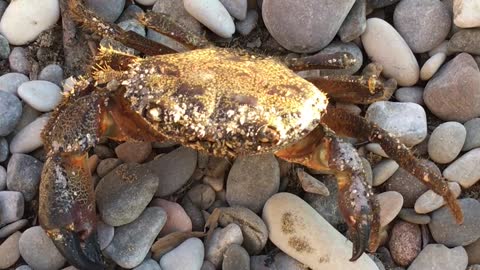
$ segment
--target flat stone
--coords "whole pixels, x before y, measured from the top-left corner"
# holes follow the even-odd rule
[[[99,177],[103,177],[105,176],[111,171],[123,163],[120,159],[114,158],[108,158],[100,161],[96,168],[96,171]]]
[[[40,226],[34,226],[24,231],[19,240],[19,249],[22,257],[34,270],[45,270],[60,269],[66,261],[57,249],[52,241]]]
[[[20,85],[25,82],[29,81],[29,78],[25,75],[21,73],[13,72],[9,73],[7,73],[1,76],[0,77],[0,90],[2,90],[8,92],[12,94],[17,95],[17,90]]]
[[[395,98],[400,102],[408,102],[415,103],[419,105],[424,105],[423,96],[423,92],[424,88],[422,87],[415,86],[411,87],[404,87],[400,88],[395,91]]]
[[[465,142],[462,148],[462,151],[467,151],[475,148],[480,147],[480,118],[474,118],[464,123],[464,126],[466,130],[466,137]]]
[[[478,27],[480,26],[480,7],[479,3],[475,0],[455,0],[453,6],[454,21],[455,25],[461,28],[465,28]]]
[[[239,20],[243,20],[246,18],[247,12],[247,0],[219,0],[222,4],[230,14],[232,16]]]
[[[9,4],[0,21],[0,33],[6,37],[11,45],[23,45],[36,39],[41,32],[50,28],[56,23],[60,16],[60,11],[59,2],[56,0],[44,0],[32,2],[28,0],[17,0]]]
[[[446,204],[442,196],[437,194],[431,190],[428,190],[417,199],[414,207],[416,212],[420,214],[426,214],[436,210]],[[448,182],[448,187],[453,193],[456,198],[461,194],[461,189],[459,184],[455,182]]]
[[[480,236],[480,230],[477,229],[480,227],[480,202],[471,198],[466,198],[458,200],[459,203],[464,215],[464,222],[460,225],[456,223],[449,209],[445,206],[436,211],[432,215],[432,219],[429,225],[430,231],[436,242],[451,247],[468,245],[476,241]]]
[[[451,38],[448,44],[448,50],[451,52],[464,52],[479,55],[480,53],[480,45],[477,43],[480,42],[480,29],[464,29],[455,33]]]
[[[449,165],[443,172],[444,177],[451,181],[458,182],[463,188],[468,188],[475,184],[480,178],[480,173],[478,169],[480,165],[480,149],[476,148],[466,153]]]
[[[295,52],[304,53],[309,53],[317,51],[325,47],[332,41],[355,2],[354,0],[337,1],[333,0],[323,0],[319,1],[311,0],[298,2],[286,0],[264,0],[262,7],[262,17],[269,32],[277,42],[287,49]]]
[[[420,214],[416,213],[414,209],[408,208],[404,208],[399,212],[398,217],[401,219],[410,223],[422,225],[428,224],[431,220],[430,216],[428,215]]]
[[[36,119],[36,120],[29,124],[17,133],[12,139],[10,145],[10,153],[28,153],[44,145],[41,137],[41,133],[43,129],[49,120],[49,116],[43,116]]]
[[[61,88],[54,83],[47,81],[34,80],[36,81],[32,81],[26,82],[20,85],[18,89],[18,94],[25,102],[38,111],[45,112],[53,110],[57,106],[59,105],[62,99]]]
[[[127,224],[133,221],[139,217],[153,197],[158,186],[159,180],[150,170],[141,165],[133,163],[122,164],[101,179],[96,188],[96,203],[103,221],[112,226],[119,226]]]
[[[384,67],[383,71],[383,75],[389,78],[394,78],[400,86],[412,86],[419,80],[419,67],[416,59],[408,45],[399,33],[388,23],[381,19],[375,18],[367,19],[367,26],[366,30],[361,37],[364,48],[371,60],[380,64]]]
[[[0,269],[9,269],[20,257],[19,245],[19,241],[21,234],[20,232],[17,232],[12,235],[6,239],[4,240],[2,244],[0,244]]]
[[[414,53],[421,53],[429,51],[441,43],[447,36],[450,30],[451,24],[451,16],[446,6],[438,0],[402,0],[395,8],[393,20],[394,20],[394,26],[405,40]]]
[[[152,151],[152,147],[150,142],[126,142],[121,144],[115,148],[115,152],[118,158],[124,162],[129,163],[141,163],[146,160]]]
[[[243,206],[248,208],[255,212],[260,212],[268,198],[277,192],[278,192],[280,181],[280,171],[278,162],[273,154],[264,154],[260,155],[240,157],[236,159],[228,175],[226,186],[226,199],[230,206]]]
[[[167,216],[167,220],[160,233],[159,236],[165,236],[171,233],[176,232],[188,232],[192,231],[192,223],[189,217],[185,211],[180,204],[166,200],[157,198],[151,202],[150,206],[154,206],[161,207],[166,212]]]
[[[217,269],[222,263],[223,259],[223,255],[228,247],[232,244],[236,244],[241,245],[243,241],[243,238],[241,230],[239,226],[233,223],[232,223],[221,229],[215,229],[210,239],[207,239],[205,246],[206,253],[205,254],[206,259],[214,264]]]
[[[194,173],[197,163],[197,152],[189,148],[181,147],[161,157],[145,163],[146,167],[152,170],[156,176],[160,179],[159,185],[155,195],[161,197],[170,195],[182,187],[190,178]]]
[[[4,136],[7,135],[14,130],[15,126],[18,122],[22,114],[22,106],[20,100],[14,95],[8,92],[0,91],[0,136]]]
[[[237,244],[231,244],[227,249],[224,254],[224,257],[222,265],[222,270],[250,270],[250,259],[249,255],[245,249],[241,246]]]
[[[10,159],[8,164],[7,171],[7,186],[9,190],[21,192],[23,194],[25,201],[29,202],[37,195],[40,181],[40,178],[43,166],[43,163],[31,156],[23,154],[13,154]]]
[[[182,243],[178,246],[161,257],[160,261],[160,265],[162,270],[179,270],[183,269],[187,270],[200,270],[202,266],[204,258],[204,246],[201,240],[197,238],[189,238]]]
[[[412,146],[420,143],[427,137],[427,123],[425,110],[420,105],[411,103],[406,103],[383,101],[379,101],[370,105],[366,113],[366,119],[376,124],[392,134],[402,142],[408,146]]]
[[[383,227],[390,223],[398,214],[402,208],[403,204],[403,198],[401,194],[397,192],[393,191],[388,191],[376,195],[380,208],[380,214],[379,212],[380,220],[380,226]]]
[[[85,5],[90,9],[95,12],[95,14],[104,20],[108,22],[114,22],[121,14],[125,6],[125,0],[86,0]]]
[[[352,254],[352,243],[342,235],[305,202],[295,195],[288,193],[278,193],[271,197],[265,205],[263,212],[263,219],[267,226],[269,233],[269,238],[277,247],[290,256],[314,270],[327,269],[339,269],[378,270],[378,268],[372,260],[364,253],[356,262],[349,262]]]
[[[212,31],[221,37],[226,38],[230,38],[235,31],[235,27],[234,23],[227,10],[221,3],[219,0],[184,0],[184,7],[187,12]]]
[[[377,163],[373,169],[373,186],[378,186],[382,184],[390,178],[395,172],[399,167],[399,165],[393,160],[389,159],[385,159],[378,163]]]
[[[139,265],[145,258],[148,253],[153,242],[165,223],[167,218],[165,211],[158,207],[149,207],[134,221],[128,224],[116,228],[114,237],[111,243],[104,251],[107,256],[108,256],[120,266],[124,268],[133,268]]]
[[[21,229],[28,224],[28,220],[26,219],[22,219],[11,223],[1,228],[0,229],[0,238],[5,238],[16,232]]]
[[[396,223],[393,227],[390,238],[389,242],[389,246],[391,254],[393,259],[398,265],[402,266],[406,266],[410,265],[420,252],[422,248],[422,236],[420,226],[406,222],[401,221]]]
[[[444,65],[428,83],[425,88],[424,93],[424,99],[425,103],[432,113],[441,119],[447,121],[455,121],[464,122],[476,117],[480,116],[480,71],[475,61],[471,55],[465,53],[461,53]]]
[[[437,53],[426,61],[422,67],[420,71],[420,76],[421,80],[428,80],[433,77],[433,76],[438,70],[444,62],[446,59],[446,54],[442,53]]]
[[[428,152],[431,159],[437,163],[444,164],[452,162],[458,155],[462,149],[465,141],[466,135],[466,131],[465,127],[461,124],[457,122],[445,122],[435,128],[430,137],[428,143]]]
[[[413,262],[409,267],[408,270],[423,270],[427,269],[432,270],[462,270],[466,269],[468,261],[467,254],[463,247],[457,247],[450,249],[440,244],[429,244],[424,248]]]
[[[59,86],[61,86],[61,85],[63,78],[63,70],[61,66],[56,64],[51,64],[49,65],[48,65],[42,69],[39,75],[39,80],[49,81]]]

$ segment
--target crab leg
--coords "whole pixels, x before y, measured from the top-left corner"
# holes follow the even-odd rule
[[[406,146],[401,143],[389,133],[359,116],[353,115],[340,109],[329,107],[321,121],[338,134],[370,141],[380,144],[386,153],[402,167],[416,177],[436,193],[442,196],[446,202],[456,220],[459,224],[463,222],[463,216],[462,211],[454,195],[448,187],[447,183],[442,177],[421,164],[418,160]]]
[[[326,130],[322,127],[318,127],[305,138],[285,149],[279,151],[275,153],[277,156],[290,162],[295,162],[314,169],[332,171],[336,176],[339,189],[338,201],[341,212],[349,228],[349,235],[351,236],[354,246],[351,261],[357,260],[366,249],[375,250],[378,245],[379,217],[379,210],[378,203],[371,190],[371,186],[367,184],[362,162],[355,148],[351,145],[340,140],[330,131]]]

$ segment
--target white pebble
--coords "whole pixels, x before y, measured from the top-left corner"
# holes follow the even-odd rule
[[[214,32],[221,37],[226,38],[231,38],[235,30],[235,26],[233,21],[230,15],[224,6],[217,0],[184,0],[184,6],[186,11],[209,29]]]
[[[437,53],[426,61],[424,65],[422,67],[420,73],[420,78],[423,80],[429,80],[438,70],[444,62],[446,58],[446,54],[442,53]]]
[[[453,2],[454,24],[459,27],[462,28],[480,27],[480,1],[476,0],[454,0]]]
[[[41,32],[48,29],[56,23],[60,16],[59,1],[57,0],[14,0],[16,1],[11,1],[0,21],[0,33],[4,35],[12,45],[23,45],[36,39]]]
[[[416,213],[423,214],[429,213],[440,208],[446,203],[442,196],[438,195],[433,190],[428,190],[419,197],[416,201],[414,207]],[[455,182],[448,182],[448,187],[454,193],[455,198],[459,196],[461,192],[461,189],[459,184]]]
[[[162,270],[200,270],[202,266],[204,259],[204,246],[201,240],[197,238],[190,238],[185,241],[174,249],[163,255],[159,262]]]
[[[416,59],[408,45],[399,33],[388,23],[381,19],[375,18],[367,19],[367,26],[365,31],[361,37],[364,48],[370,58],[375,62],[382,64],[384,68],[383,73],[386,77],[396,79],[398,84],[401,86],[412,86],[419,80],[419,67]]]
[[[41,138],[41,132],[49,120],[49,116],[43,116],[38,118],[18,132],[12,140],[10,144],[10,153],[28,153],[42,146],[43,142]]]
[[[46,81],[35,80],[37,81],[32,81],[26,82],[20,85],[18,89],[18,95],[28,104],[35,109],[42,112],[47,112],[52,110],[61,102],[62,98],[61,90],[56,84]]]

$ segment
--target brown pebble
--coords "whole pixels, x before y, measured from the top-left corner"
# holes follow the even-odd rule
[[[152,150],[152,146],[150,142],[126,142],[121,144],[115,148],[115,152],[118,158],[123,161],[127,163],[141,163],[147,159],[150,154]]]
[[[421,246],[422,242],[420,226],[402,221],[397,222],[392,229],[391,237],[389,243],[390,250],[393,260],[399,265],[403,266],[407,266],[413,262],[413,261],[421,251]]]

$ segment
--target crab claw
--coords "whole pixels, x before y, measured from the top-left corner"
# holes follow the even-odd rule
[[[357,219],[355,224],[350,232],[350,237],[352,238],[353,244],[352,257],[349,261],[356,261],[363,253],[369,245],[369,240],[371,228],[368,211],[368,209],[362,207],[361,213]]]
[[[39,219],[40,223],[59,250],[72,265],[80,269],[106,269],[102,262],[102,256],[97,241],[97,237],[95,231],[96,224],[94,191],[87,162],[87,155],[82,153],[56,153],[48,156],[42,172],[42,180],[40,188],[40,196]]]

